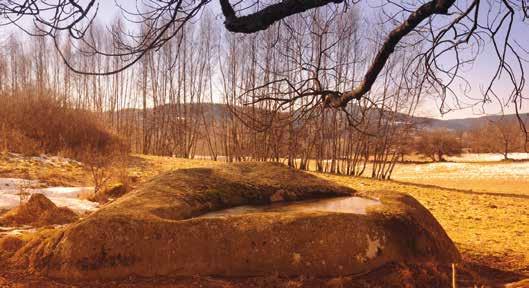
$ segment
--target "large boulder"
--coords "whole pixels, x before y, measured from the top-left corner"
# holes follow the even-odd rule
[[[259,212],[227,214],[205,214],[209,212],[241,205],[301,200],[334,196],[351,196],[358,193],[346,187],[341,187],[312,175],[270,163],[222,164],[210,169],[188,169],[171,172],[156,178],[75,224],[33,240],[18,251],[12,259],[15,264],[27,266],[48,276],[66,279],[118,279],[134,275],[147,277],[207,275],[228,276],[251,276],[277,274],[290,276],[299,275],[334,276],[363,273],[392,262],[420,263],[425,262],[450,263],[460,260],[457,249],[430,213],[410,196],[386,192],[380,192],[360,195],[378,200],[381,204],[368,207],[365,212],[325,209],[301,209],[298,203],[296,209],[279,209]]]
[[[28,202],[22,204],[9,211],[0,217],[0,226],[13,226],[28,225],[37,227],[49,225],[70,223],[75,221],[79,218],[73,211],[66,207],[58,207],[50,200],[40,193],[32,194]]]

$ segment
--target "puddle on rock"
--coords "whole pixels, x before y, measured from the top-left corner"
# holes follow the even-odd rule
[[[313,212],[329,212],[346,213],[366,215],[368,206],[369,207],[382,204],[380,201],[361,197],[339,197],[335,198],[288,202],[275,203],[268,205],[253,206],[249,205],[235,207],[211,212],[201,215],[196,218],[217,217],[255,213],[278,212],[300,211]]]

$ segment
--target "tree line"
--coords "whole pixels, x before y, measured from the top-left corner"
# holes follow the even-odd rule
[[[216,28],[214,16],[206,11],[195,24],[181,27],[171,39],[157,50],[148,50],[136,65],[120,73],[108,75],[76,74],[64,65],[62,57],[87,72],[112,71],[121,68],[121,59],[86,53],[92,48],[111,50],[122,45],[122,40],[104,33],[102,25],[91,25],[81,46],[67,38],[51,41],[44,37],[33,38],[28,46],[25,38],[11,34],[4,43],[0,60],[0,96],[5,104],[28,99],[37,106],[44,96],[64,109],[91,112],[110,131],[122,138],[132,152],[189,158],[204,158],[226,161],[278,161],[299,169],[389,179],[397,161],[401,160],[420,139],[413,116],[421,94],[428,90],[421,77],[424,67],[413,63],[420,44],[394,51],[398,56],[390,59],[381,72],[379,84],[372,87],[369,95],[338,109],[327,109],[323,94],[349,90],[362,80],[377,43],[383,40],[383,25],[379,33],[366,40],[366,26],[360,22],[354,9],[341,13],[337,7],[328,7],[288,17],[276,28],[249,35],[232,34]],[[109,27],[113,31],[124,30],[122,21],[118,19]],[[139,27],[148,34],[149,25],[147,21]],[[59,55],[54,47],[59,45],[63,55]]]

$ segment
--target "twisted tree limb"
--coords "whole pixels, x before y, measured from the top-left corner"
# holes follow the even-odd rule
[[[254,33],[260,31],[265,30],[274,23],[289,16],[332,3],[341,3],[345,0],[286,0],[269,6],[249,15],[243,16],[237,16],[229,0],[219,0],[225,19],[224,25],[228,31],[240,33]]]
[[[448,14],[448,9],[454,4],[455,0],[433,0],[421,6],[414,12],[402,23],[391,31],[384,42],[364,76],[362,82],[351,90],[343,93],[338,97],[331,95],[325,99],[325,105],[336,108],[344,107],[352,100],[359,100],[369,91],[391,55],[402,38],[409,34],[412,31],[424,20],[436,14],[444,15]]]
[[[339,93],[329,93],[325,94],[325,105],[336,108],[345,107],[347,103],[354,99],[359,100],[369,91],[391,55],[402,38],[409,34],[412,31],[424,20],[434,15],[444,15],[448,14],[448,10],[455,2],[455,0],[433,0],[420,6],[417,10],[410,14],[406,20],[392,30],[387,37],[364,76],[362,82],[350,91]],[[243,16],[237,16],[229,0],[219,0],[225,19],[224,25],[229,31],[241,33],[253,33],[266,29],[274,23],[289,16],[332,3],[341,3],[345,0],[311,0],[307,1],[295,0],[285,0],[279,3],[271,5],[251,14]]]

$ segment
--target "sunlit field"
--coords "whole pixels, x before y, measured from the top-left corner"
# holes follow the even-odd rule
[[[518,273],[529,276],[529,197],[529,162],[447,162],[441,163],[399,164],[394,173],[394,180],[390,181],[373,180],[369,178],[333,175],[311,172],[315,175],[353,188],[359,191],[386,190],[408,193],[420,201],[434,215],[463,254],[464,259],[478,265],[484,265],[503,271]],[[0,176],[5,177],[20,177],[25,175],[35,179],[40,179],[50,185],[64,184],[76,186],[85,186],[88,172],[75,165],[43,162],[36,159],[4,156],[0,161]],[[143,182],[160,173],[176,169],[199,167],[212,167],[221,163],[207,160],[191,160],[167,157],[135,155],[131,157],[128,173],[137,177],[139,182]],[[63,183],[64,174],[73,175],[67,183]]]
[[[513,153],[508,156],[513,160],[503,161],[503,154],[463,154],[459,156],[447,157],[447,162],[428,162],[426,158],[407,157],[408,163],[398,163],[391,177],[392,181],[379,181],[364,177],[354,177],[314,173],[317,175],[349,186],[360,191],[387,190],[404,192],[413,196],[428,208],[445,229],[468,261],[502,270],[525,274],[529,274],[529,174],[529,157],[528,153]],[[365,176],[369,176],[371,164],[367,164]],[[311,163],[311,170],[315,169],[315,164]]]
[[[448,157],[449,162],[410,164],[398,164],[392,175],[392,179],[400,181],[458,189],[480,192],[529,195],[529,161],[497,161],[497,155],[489,155],[469,154],[462,157]],[[519,153],[512,156],[518,156],[518,159],[525,159],[526,154]]]
[[[445,162],[433,162],[425,157],[421,157],[416,155],[406,156],[404,163],[397,163],[390,178],[395,181],[418,184],[430,185],[467,191],[508,194],[520,194],[529,195],[529,153],[513,153],[509,154],[510,160],[503,160],[503,155],[499,154],[478,154],[466,153],[459,156],[448,156]],[[372,163],[367,163],[365,170],[362,176],[369,177],[372,169]],[[316,172],[316,165],[315,161],[310,161],[309,169]],[[288,163],[284,159],[282,163]]]
[[[464,258],[474,263],[490,266],[501,270],[529,274],[529,193],[517,195],[508,195],[474,192],[442,188],[389,181],[379,181],[366,178],[353,178],[341,176],[318,174],[318,175],[349,186],[361,191],[378,190],[388,190],[408,193],[420,201],[431,212],[444,228],[463,254]],[[512,183],[513,187],[517,185],[524,186],[518,183]],[[423,176],[427,179],[432,174]]]

